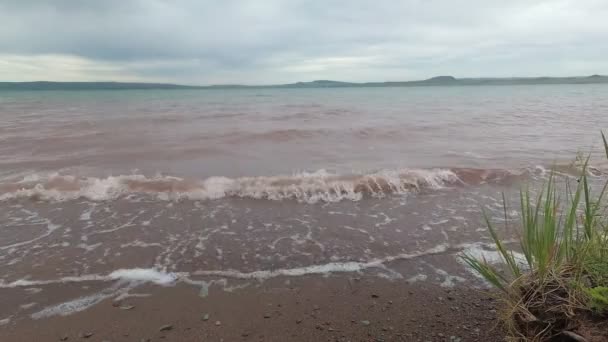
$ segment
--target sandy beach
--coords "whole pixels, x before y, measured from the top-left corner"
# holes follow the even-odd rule
[[[496,318],[495,302],[487,292],[459,287],[448,289],[428,284],[408,284],[375,278],[344,276],[294,278],[279,278],[242,289],[235,289],[230,292],[212,287],[204,299],[197,290],[184,284],[171,287],[148,285],[137,289],[138,296],[126,298],[119,301],[108,299],[87,310],[67,316],[57,316],[36,320],[26,316],[27,309],[22,310],[24,317],[11,317],[17,323],[0,326],[0,341],[259,341],[481,341],[485,342],[502,341],[502,332]],[[0,301],[10,304],[11,298],[23,296],[23,289],[0,290]],[[60,291],[70,292],[70,286],[63,286]],[[0,311],[8,311],[6,305]]]

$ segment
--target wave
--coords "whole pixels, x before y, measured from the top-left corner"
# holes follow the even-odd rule
[[[400,170],[384,170],[368,174],[356,174],[344,175],[331,173],[324,170],[287,175],[233,178],[221,177],[212,177],[202,180],[196,180],[167,176],[147,177],[143,175],[130,175],[110,176],[105,178],[87,177],[77,177],[68,175],[28,176],[17,182],[0,184],[0,200],[7,200],[17,198],[25,198],[61,201],[82,198],[97,201],[110,200],[133,194],[143,194],[154,195],[161,199],[170,200],[180,199],[209,200],[230,197],[276,200],[291,199],[306,203],[327,202],[334,202],[342,200],[359,200],[365,196],[382,197],[392,194],[400,194],[420,191],[424,189],[438,189],[451,185],[464,183],[454,171],[446,169],[402,169]]]
[[[534,168],[519,170],[458,168],[410,169],[385,170],[364,174],[337,174],[322,170],[286,175],[233,178],[221,177],[212,177],[202,180],[187,179],[170,176],[121,175],[102,178],[54,174],[46,176],[30,175],[19,181],[7,183],[0,183],[0,200],[8,200],[18,198],[61,201],[83,198],[95,201],[111,200],[135,194],[152,195],[164,200],[190,199],[195,200],[210,200],[231,197],[274,200],[294,200],[305,203],[332,202],[347,200],[357,201],[365,197],[383,197],[393,194],[403,194],[428,190],[437,190],[445,187],[487,184],[507,185],[530,176],[545,176],[550,172],[546,169],[539,166]],[[575,170],[562,167],[560,172],[576,174]],[[596,168],[592,173],[599,172]]]

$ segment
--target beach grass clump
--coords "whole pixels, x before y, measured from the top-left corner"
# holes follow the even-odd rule
[[[567,181],[561,189],[553,173],[539,193],[534,195],[527,189],[520,192],[520,212],[521,222],[517,227],[519,246],[513,246],[502,241],[488,215],[484,213],[485,220],[494,243],[504,263],[498,266],[478,257],[466,254],[462,256],[465,262],[499,290],[504,303],[503,318],[510,340],[518,341],[608,341],[608,217],[603,199],[608,185],[608,180],[598,189],[591,189],[587,169],[588,157],[575,183]],[[506,202],[503,195],[505,225],[508,225]],[[608,157],[608,143],[606,137],[602,134],[607,159]],[[521,253],[514,253],[512,249],[518,249]]]

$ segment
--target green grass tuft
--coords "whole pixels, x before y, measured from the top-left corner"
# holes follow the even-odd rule
[[[520,191],[520,205],[519,248],[525,257],[525,264],[518,260],[498,235],[492,222],[484,210],[484,218],[496,248],[504,262],[505,274],[484,259],[465,254],[462,259],[491,284],[502,291],[506,306],[505,321],[511,337],[516,339],[539,341],[549,340],[572,328],[573,317],[582,311],[598,315],[608,314],[608,227],[603,198],[608,186],[608,180],[597,194],[592,192],[587,175],[589,158],[585,158],[576,186],[567,181],[563,192],[557,190],[556,175],[552,172],[539,194],[534,197],[529,189]],[[608,159],[608,141],[602,132],[603,145]],[[503,193],[505,225],[507,221],[506,201]]]

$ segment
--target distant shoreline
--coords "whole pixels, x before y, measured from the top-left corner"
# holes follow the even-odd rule
[[[572,84],[599,84],[608,83],[608,76],[600,75],[593,75],[589,76],[563,77],[524,77],[502,78],[457,78],[450,76],[439,76],[424,80],[412,81],[380,82],[366,82],[360,83],[323,80],[318,80],[310,82],[300,82],[287,84],[265,85],[245,85],[235,84],[198,86],[163,83],[103,82],[58,82],[46,81],[24,82],[0,82],[0,91],[5,90],[130,90],[163,89],[167,90],[194,89],[256,89],[277,88],[281,89],[306,88],[338,88],[373,87],[410,87],[433,86],[490,86],[523,85]]]

